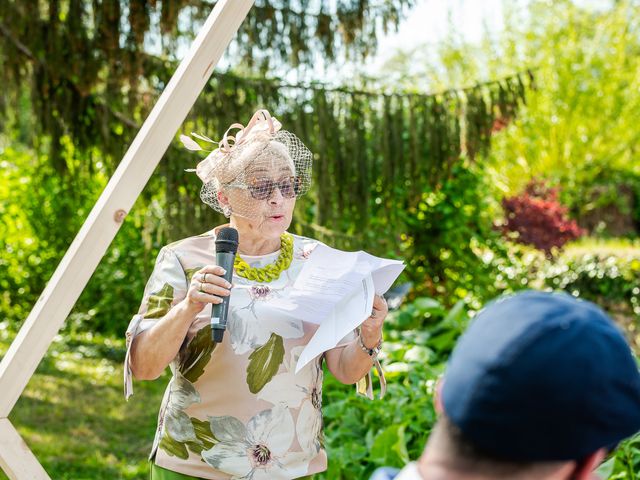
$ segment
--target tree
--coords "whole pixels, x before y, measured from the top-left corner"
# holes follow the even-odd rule
[[[633,232],[629,217],[634,216],[637,230],[640,217],[640,166],[638,146],[640,135],[637,125],[637,113],[640,107],[640,3],[631,1],[617,1],[599,9],[584,6],[584,2],[565,0],[551,2],[532,0],[526,9],[519,9],[510,2],[505,2],[504,32],[487,34],[479,45],[466,44],[453,32],[434,58],[416,63],[416,56],[401,54],[394,59],[399,79],[407,83],[419,80],[437,88],[442,85],[465,85],[469,78],[495,78],[510,72],[534,68],[537,88],[529,94],[527,105],[516,120],[494,137],[489,157],[496,190],[494,198],[521,191],[531,178],[542,176],[561,186],[562,201],[579,221],[594,228],[604,219],[612,233]]]
[[[71,137],[76,148],[85,149],[97,146],[117,160],[136,126],[145,115],[157,93],[169,79],[166,61],[174,60],[182,45],[194,35],[215,4],[213,0],[62,0],[8,0],[0,3],[0,76],[3,83],[1,107],[18,117],[0,126],[4,130],[12,124],[17,125],[24,141],[37,144],[41,135],[50,136],[50,159],[57,172],[65,173],[69,166],[62,160],[60,140],[65,134]],[[318,53],[329,63],[346,58],[365,57],[375,51],[378,31],[396,27],[405,10],[412,5],[414,0],[387,0],[383,2],[364,0],[341,0],[331,12],[323,2],[281,0],[274,2],[258,2],[242,25],[232,49],[233,65],[264,73],[273,66],[289,65],[302,68],[317,63]],[[20,107],[25,99],[34,105],[33,112]],[[15,108],[6,109],[10,102]]]

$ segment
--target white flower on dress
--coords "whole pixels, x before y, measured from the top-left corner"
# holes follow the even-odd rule
[[[250,308],[232,308],[228,319],[231,345],[234,351],[238,356],[254,350],[264,345],[274,333],[285,339],[300,338],[304,335],[303,322],[297,319],[275,314],[269,312],[268,306],[256,305],[254,309],[250,302]]]
[[[308,469],[309,460],[304,452],[288,452],[294,440],[294,421],[286,405],[280,404],[269,410],[262,411],[249,420],[246,426],[238,419],[230,416],[210,417],[211,429],[214,436],[220,441],[210,449],[202,451],[202,458],[211,466],[232,476],[232,480],[286,480],[305,475]]]
[[[292,348],[289,360],[284,362],[286,372],[276,375],[258,394],[258,398],[275,404],[283,402],[290,408],[299,408],[296,429],[298,440],[301,447],[307,453],[315,454],[319,452],[322,427],[322,383],[320,362],[316,360],[307,364],[297,375],[294,370],[304,346]]]
[[[296,429],[298,441],[303,451],[310,456],[310,461],[321,449],[323,423],[321,411],[313,401],[305,400],[298,414]]]
[[[282,363],[286,371],[277,375],[266,384],[258,394],[258,398],[272,403],[275,405],[283,402],[290,408],[299,408],[302,402],[314,398],[316,402],[321,400],[321,372],[318,360],[310,362],[300,371],[296,374],[295,369],[300,355],[304,349],[304,346],[299,346],[291,349],[289,358]]]
[[[193,425],[190,418],[184,411],[188,407],[193,404],[201,401],[199,394],[191,382],[185,378],[177,371],[175,376],[170,383],[170,393],[164,420],[165,428],[171,438],[179,442],[198,441],[196,435]]]

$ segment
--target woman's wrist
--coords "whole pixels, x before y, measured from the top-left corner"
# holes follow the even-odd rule
[[[189,323],[191,323],[202,309],[202,304],[191,301],[189,298],[185,298],[174,307],[177,309],[177,315],[182,318],[189,319]]]
[[[382,332],[374,339],[368,338],[363,336],[362,332],[360,332],[356,341],[360,349],[366,353],[371,357],[377,356],[381,349],[382,341]]]
[[[365,332],[361,328],[358,333],[360,338],[364,344],[367,348],[374,348],[378,343],[382,341],[382,330],[378,330],[377,332]]]

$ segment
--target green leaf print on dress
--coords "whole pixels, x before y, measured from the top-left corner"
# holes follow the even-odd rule
[[[284,357],[284,345],[282,337],[272,333],[268,341],[261,347],[255,350],[249,357],[249,364],[247,368],[247,383],[250,391],[254,394],[258,393],[277,373]]]
[[[159,447],[163,449],[168,455],[177,457],[184,460],[188,458],[187,448],[194,453],[200,455],[203,450],[211,449],[218,441],[211,432],[210,422],[191,417],[190,419],[196,436],[196,440],[184,442],[179,442],[171,437],[169,433],[165,431],[160,442]]]
[[[199,267],[188,269],[185,270],[186,280],[188,286],[190,284],[194,274],[198,272],[198,271],[204,267],[201,267],[203,266]]]
[[[199,443],[191,418],[183,411],[192,404],[200,402],[200,396],[192,383],[177,372],[170,383],[170,389],[165,412],[162,418],[163,424],[163,435],[159,446],[170,455],[185,459],[188,457],[185,444],[189,442]]]
[[[150,318],[162,318],[169,312],[173,300],[174,290],[172,286],[167,283],[165,283],[161,290],[150,295],[147,302],[147,311],[144,316],[145,319]]]
[[[186,444],[191,451],[199,455],[204,450],[211,449],[218,441],[213,435],[210,425],[210,422],[197,419],[191,416],[191,420],[198,442],[187,442]]]
[[[190,417],[183,411],[191,405],[200,402],[200,396],[196,389],[193,385],[202,374],[211,357],[216,344],[211,340],[211,327],[208,325],[198,331],[180,357],[178,370],[170,385],[170,392],[164,417],[164,430],[162,439],[159,446],[169,454],[182,459],[188,458],[187,448],[198,455],[202,450],[211,448],[217,442],[210,429],[209,422]]]
[[[295,434],[293,417],[286,406],[279,405],[271,409],[260,412],[250,419],[246,425],[236,418],[231,416],[211,417],[211,430],[220,442],[210,449],[202,451],[202,458],[209,465],[231,476],[232,480],[282,480],[300,477],[307,473],[309,460],[303,452],[289,452]]]
[[[159,446],[169,455],[184,459],[188,458],[187,446],[193,453],[200,454],[203,450],[212,448],[217,442],[211,431],[209,422],[188,416],[183,410],[195,403],[200,402],[200,397],[193,384],[178,372],[171,383],[169,398],[164,416],[164,430]]]
[[[211,326],[208,325],[198,331],[180,357],[179,370],[185,379],[193,383],[201,376],[209,362],[213,351],[216,345],[212,339],[211,330]]]
[[[165,432],[159,444],[159,448],[163,450],[170,456],[174,456],[184,460],[188,459],[189,454],[185,445],[173,439]]]
[[[181,442],[193,441],[197,440],[191,420],[184,410],[193,404],[200,402],[200,396],[191,382],[186,379],[179,373],[170,382],[170,392],[164,416],[164,425],[165,429],[174,440]]]

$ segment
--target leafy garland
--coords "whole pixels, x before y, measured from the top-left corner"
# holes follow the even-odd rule
[[[314,190],[299,201],[295,229],[341,246],[358,248],[362,231],[375,238],[371,218],[383,216],[390,228],[400,223],[402,212],[418,204],[425,186],[436,190],[462,156],[473,158],[489,149],[491,133],[511,121],[532,82],[533,76],[529,72],[462,90],[453,90],[430,95],[411,92],[376,92],[312,85],[290,85],[268,78],[245,78],[231,74],[215,74],[184,126],[184,131],[202,131],[217,139],[232,121],[248,119],[257,107],[269,109],[314,152]],[[209,0],[178,0],[138,2],[95,0],[50,0],[47,5],[37,0],[0,3],[0,71],[6,93],[0,99],[0,108],[15,105],[11,110],[21,117],[13,120],[23,141],[35,143],[50,139],[49,155],[43,158],[64,178],[74,179],[70,185],[81,190],[78,171],[89,177],[95,169],[91,151],[97,147],[112,161],[104,166],[108,175],[115,167],[148,111],[175,69],[175,63],[146,54],[142,47],[145,35],[153,29],[151,19],[160,7],[159,28],[171,48],[180,36],[173,29],[181,12],[190,12],[194,20],[205,14]],[[364,56],[373,43],[360,44],[362,34],[373,11],[383,19],[383,27],[396,26],[404,8],[413,5],[413,0],[373,2],[355,0],[340,2],[340,11],[306,13],[305,1],[291,2],[257,5],[239,37],[252,51],[278,43],[286,46],[275,56],[288,57],[291,64],[304,61],[303,44],[313,45],[309,37],[314,22],[329,61],[350,45]],[[193,166],[194,159],[176,145],[170,149],[158,172],[163,179],[154,183],[155,188],[165,188],[166,221],[162,227],[165,237],[175,239],[207,228],[218,219],[199,202],[197,178],[185,174],[183,168]],[[61,151],[64,137],[74,150],[73,166]],[[31,98],[34,107],[31,113],[19,104]],[[262,15],[274,19],[271,24],[257,21]],[[342,32],[341,41],[326,36]],[[281,37],[293,38],[291,42],[278,42]],[[292,59],[296,47],[301,59]],[[318,50],[317,43],[305,51]]]
[[[358,248],[367,243],[360,234],[368,231],[374,217],[384,216],[390,226],[401,224],[401,213],[417,205],[425,188],[435,189],[450,176],[454,165],[465,157],[473,161],[489,149],[492,133],[510,122],[525,99],[526,89],[534,87],[532,72],[524,72],[513,76],[466,89],[427,94],[406,92],[384,93],[314,85],[292,85],[266,79],[244,78],[230,74],[216,74],[203,92],[183,127],[183,132],[198,131],[217,139],[231,122],[249,118],[257,106],[269,109],[314,152],[314,187],[310,194],[300,198],[295,220],[297,231],[345,247]],[[184,175],[184,169],[193,165],[195,159],[176,142],[161,167],[161,174],[166,180],[166,198],[170,211],[168,236],[175,239],[208,226],[215,220],[207,210],[199,207],[197,179]],[[335,234],[344,231],[345,237]]]

